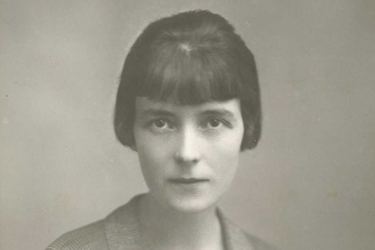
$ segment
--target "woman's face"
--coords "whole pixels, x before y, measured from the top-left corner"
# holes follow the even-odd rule
[[[135,147],[138,153],[141,167],[145,180],[150,190],[151,196],[162,205],[183,212],[199,212],[215,205],[221,196],[229,187],[237,169],[241,144],[244,132],[243,122],[241,113],[239,99],[234,99],[223,102],[207,102],[199,105],[189,106],[179,106],[171,103],[151,101],[145,97],[136,97],[136,111],[134,129]]]

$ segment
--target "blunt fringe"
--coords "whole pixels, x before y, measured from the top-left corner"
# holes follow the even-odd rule
[[[245,130],[241,150],[254,148],[260,139],[261,131],[261,113],[260,92],[255,61],[253,55],[239,35],[235,33],[233,26],[225,19],[219,15],[203,10],[195,10],[181,13],[158,20],[148,25],[132,46],[125,60],[118,89],[114,117],[114,127],[117,138],[124,146],[134,146],[133,130],[135,111],[135,98],[143,96],[156,101],[172,102],[178,105],[195,105],[210,101],[224,101],[235,98],[240,99],[241,109]]]

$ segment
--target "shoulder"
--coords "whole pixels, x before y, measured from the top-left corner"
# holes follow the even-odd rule
[[[139,209],[138,206],[141,195],[139,195],[130,200],[128,203],[118,208],[108,215],[106,218],[64,234],[45,249],[47,250],[98,250],[121,249],[140,249],[143,243],[139,227],[139,223],[137,214]]]
[[[258,237],[248,233],[239,227],[225,216],[223,214],[219,209],[218,213],[222,226],[224,239],[227,249],[259,250],[279,250],[279,249],[266,241]]]
[[[104,224],[103,220],[101,220],[64,234],[55,241],[50,245],[48,246],[46,250],[76,250],[80,249],[95,250],[103,250],[107,249],[107,243],[105,235]]]
[[[278,250],[280,249],[276,247],[270,243],[256,236],[249,234],[245,232],[244,233],[251,244],[255,250]]]

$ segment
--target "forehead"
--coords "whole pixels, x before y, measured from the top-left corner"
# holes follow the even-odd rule
[[[146,97],[137,97],[135,102],[136,114],[146,113],[150,111],[166,111],[177,114],[193,113],[197,113],[211,111],[221,112],[224,114],[229,114],[236,116],[241,115],[240,104],[239,99],[232,99],[225,101],[210,101],[199,104],[193,105],[178,105],[173,102],[153,101]]]

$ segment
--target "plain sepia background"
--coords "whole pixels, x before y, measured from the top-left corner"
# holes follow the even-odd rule
[[[154,1],[128,0],[63,0],[0,0],[0,250],[43,249],[63,233],[102,218],[137,194],[147,190],[140,171],[137,155],[116,141],[112,126],[113,110],[119,75],[127,51],[141,30],[151,21],[180,11],[192,9],[208,9],[224,16],[234,25],[256,57],[261,84],[264,118],[263,134],[257,149],[242,154],[239,170],[232,187],[219,203],[223,211],[242,228],[271,242],[285,250],[374,250],[375,243],[375,0],[287,0],[197,1],[175,0]]]

